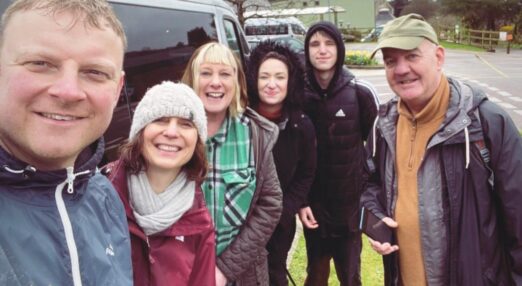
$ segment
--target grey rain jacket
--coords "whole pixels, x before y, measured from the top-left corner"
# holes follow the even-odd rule
[[[513,122],[503,110],[488,100],[483,92],[452,79],[448,79],[450,84],[450,103],[442,125],[429,141],[426,152],[418,172],[419,214],[421,229],[421,243],[428,285],[476,286],[485,285],[522,285],[522,140]],[[397,183],[395,171],[397,108],[397,98],[381,107],[378,121],[368,142],[367,149],[369,153],[367,168],[371,174],[366,190],[360,200],[363,205],[379,217],[394,217],[397,194]],[[399,285],[397,252],[384,256],[385,276],[385,285]],[[489,150],[489,163],[484,162],[476,143],[483,141]],[[494,173],[490,178],[489,166]],[[480,104],[480,112],[475,112]],[[494,188],[489,180],[493,181]]]
[[[130,243],[124,208],[117,194],[108,179],[97,171],[96,166],[103,156],[104,143],[100,140],[80,154],[75,167],[54,171],[41,171],[15,158],[0,147],[0,285],[93,285],[132,285],[132,277]]]

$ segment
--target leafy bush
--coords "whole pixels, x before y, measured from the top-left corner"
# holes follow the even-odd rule
[[[375,66],[379,64],[375,58],[371,58],[371,53],[367,51],[347,51],[345,57],[345,61],[343,62],[347,65],[371,66]]]

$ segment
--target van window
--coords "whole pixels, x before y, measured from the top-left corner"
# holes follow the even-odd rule
[[[240,31],[236,23],[229,19],[224,19],[224,27],[228,45],[231,49],[242,62],[245,62],[245,55],[249,54],[248,44],[245,40],[245,38],[240,36]]]
[[[131,120],[131,112],[126,102],[130,102],[133,110],[141,98],[149,87],[166,80],[179,81],[184,71],[186,64],[193,53],[198,47],[210,41],[218,41],[217,32],[212,14],[208,13],[186,11],[113,3],[114,10],[124,27],[128,40],[129,45],[125,55],[124,63],[125,77],[125,85],[117,107],[114,111],[113,120],[106,133],[110,135],[106,144],[107,148],[106,153],[110,160],[115,159],[116,149],[121,141],[128,137],[129,127]]]
[[[289,24],[277,24],[275,25],[266,25],[246,26],[245,31],[246,35],[250,36],[255,35],[285,35],[289,34],[288,25]]]
[[[306,33],[306,32],[300,25],[296,24],[291,24],[292,29],[293,33],[299,35],[303,35],[303,37]]]
[[[147,88],[164,80],[179,80],[190,57],[196,48],[210,41],[217,41],[217,33],[214,23],[213,15],[198,12],[194,12],[119,4],[114,4],[114,10],[124,26],[129,45],[125,56],[124,69],[126,73],[126,83],[129,90],[129,95],[133,100],[141,98]]]
[[[11,4],[10,1],[0,1],[0,15],[2,15],[8,6]]]

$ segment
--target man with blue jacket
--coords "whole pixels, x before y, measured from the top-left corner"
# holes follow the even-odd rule
[[[101,136],[109,124],[122,87],[124,75],[122,67],[126,42],[122,26],[105,0],[17,0],[10,5],[2,16],[0,35],[0,263],[0,285],[132,285],[130,246],[124,209],[109,181],[97,171],[96,167],[102,157],[104,146]]]

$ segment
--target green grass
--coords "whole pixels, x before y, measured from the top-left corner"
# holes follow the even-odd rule
[[[361,256],[361,277],[363,286],[379,286],[384,284],[383,279],[384,274],[382,264],[382,257],[371,249],[368,243],[368,239],[363,234],[363,248]],[[292,262],[289,268],[289,271],[297,285],[304,285],[304,280],[306,277],[306,265],[307,261],[305,243],[304,237],[302,233],[298,233],[299,237],[297,247],[293,255]],[[333,262],[331,262],[331,271],[328,283],[329,286],[339,286],[339,283],[337,279]],[[290,281],[288,285],[291,285]]]
[[[451,42],[444,41],[440,41],[440,43],[444,48],[448,49],[461,50],[479,52],[483,52],[487,50],[481,48],[464,44],[459,44]]]

